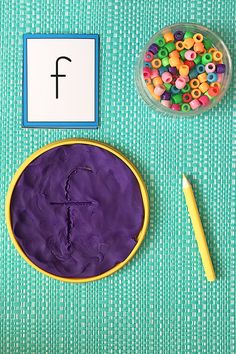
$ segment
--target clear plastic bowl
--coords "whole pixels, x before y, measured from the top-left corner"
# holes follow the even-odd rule
[[[189,23],[177,23],[166,27],[162,29],[153,36],[148,42],[143,49],[138,59],[136,64],[135,79],[138,90],[141,96],[146,103],[152,108],[157,111],[171,115],[180,116],[191,116],[200,114],[210,109],[216,105],[222,98],[225,94],[229,86],[231,80],[232,74],[232,64],[230,55],[228,49],[225,44],[220,37],[205,27],[197,24]],[[208,38],[212,41],[213,47],[222,52],[223,56],[223,62],[226,67],[225,73],[223,75],[223,79],[221,83],[221,87],[220,94],[213,99],[208,106],[201,106],[195,110],[190,110],[189,112],[177,111],[172,110],[169,108],[164,106],[157,100],[151,95],[146,87],[145,81],[143,77],[143,67],[144,55],[147,50],[151,44],[155,42],[156,38],[170,31],[174,32],[178,30],[180,30],[184,32],[189,31],[196,33],[201,33],[204,37]]]

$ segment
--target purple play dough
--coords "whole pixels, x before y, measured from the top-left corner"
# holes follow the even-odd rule
[[[77,277],[82,278],[93,276],[103,273],[125,259],[130,253],[136,244],[136,239],[143,224],[144,212],[142,197],[137,179],[125,163],[113,154],[101,148],[84,144],[72,144],[54,148],[42,154],[27,166],[16,184],[12,197],[11,206],[11,217],[14,234],[21,247],[30,260],[43,270],[58,276],[73,278]]]

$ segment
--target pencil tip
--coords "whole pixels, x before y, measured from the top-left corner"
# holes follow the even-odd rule
[[[185,188],[190,185],[190,184],[185,175],[183,173],[183,178],[182,182],[183,184],[183,188]]]

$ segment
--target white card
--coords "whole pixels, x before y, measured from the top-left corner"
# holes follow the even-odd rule
[[[98,124],[98,35],[34,35],[26,34],[24,37],[24,103],[23,126],[28,127],[69,127],[96,128]]]

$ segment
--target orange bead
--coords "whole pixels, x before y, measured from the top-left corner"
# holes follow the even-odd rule
[[[198,77],[197,77],[201,84],[202,83],[207,81],[207,74],[205,73],[201,73],[203,74],[199,74]]]
[[[201,42],[196,42],[194,45],[194,50],[197,54],[202,53],[203,53],[205,48],[204,47],[203,43]]]
[[[212,83],[211,82],[210,87],[218,87],[220,89],[221,88],[221,84],[218,82],[213,82],[215,83]]]
[[[212,47],[212,49],[211,47],[208,51],[208,53],[214,53],[212,52],[216,51],[216,49]]]
[[[183,65],[183,64],[179,66],[179,72],[180,76],[187,76],[189,73],[189,67],[187,65]]]
[[[174,57],[178,57],[179,59],[180,55],[179,52],[176,50],[175,50],[170,53],[169,54],[170,59],[171,58]]]
[[[180,61],[178,57],[173,57],[169,59],[169,63],[171,67],[177,67],[180,63]]]
[[[146,85],[151,84],[151,78],[146,78],[145,81]]]
[[[200,81],[199,80],[194,78],[194,80],[193,78],[190,82],[189,81],[190,87],[194,89],[199,87],[200,83]]]
[[[149,84],[146,86],[153,98],[158,99],[156,100],[160,100],[161,97],[154,94],[154,86],[151,84]]]
[[[208,91],[209,87],[208,83],[206,82],[204,82],[200,84],[199,89],[202,93],[204,93]]]
[[[198,89],[193,89],[191,92],[191,94],[194,99],[198,99],[201,95],[201,91]]]
[[[194,42],[198,43],[203,41],[203,35],[199,33],[197,33],[193,36]]]
[[[152,63],[153,68],[157,69],[161,67],[162,63],[160,59],[158,58],[154,59],[153,59],[151,63]]]
[[[172,32],[168,32],[163,35],[163,36],[166,42],[167,43],[175,41],[174,40],[174,36]]]
[[[212,56],[213,60],[217,62],[221,60],[222,60],[223,55],[222,54],[220,51],[214,51],[212,54]]]
[[[159,85],[159,84],[163,84],[163,81],[161,77],[159,76],[160,77],[155,77],[152,81],[152,82],[155,87]]]
[[[184,48],[184,42],[180,41],[177,41],[176,44],[176,50],[179,51],[183,50]]]
[[[186,38],[183,43],[184,44],[184,48],[188,50],[192,48],[194,46],[194,42],[195,43],[193,38]]]

